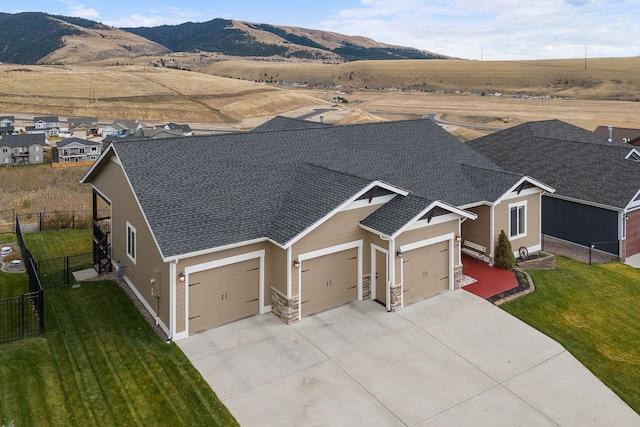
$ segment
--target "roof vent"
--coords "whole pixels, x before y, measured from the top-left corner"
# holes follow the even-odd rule
[[[611,126],[608,126],[608,130],[609,134],[608,142],[612,142],[613,138],[612,137],[613,126],[609,125]]]

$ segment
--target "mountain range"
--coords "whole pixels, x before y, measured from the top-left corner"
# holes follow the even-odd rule
[[[337,63],[358,60],[409,59],[447,59],[447,56],[409,47],[384,44],[365,37],[344,35],[332,32],[295,27],[281,26],[216,18],[208,22],[118,29],[87,19],[48,14],[40,12],[25,12],[13,14],[0,12],[0,61],[21,64],[56,63],[70,64],[130,58],[176,52],[213,52],[227,56],[260,58],[275,57],[290,60],[318,61]]]

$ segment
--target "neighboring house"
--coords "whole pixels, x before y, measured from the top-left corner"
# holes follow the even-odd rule
[[[184,137],[182,131],[178,130],[166,130],[163,126],[158,128],[144,128],[142,131],[142,135],[147,138],[151,138],[156,139],[163,138]]]
[[[608,138],[558,120],[550,120],[523,124],[468,142],[471,147],[488,157],[506,170],[529,175],[554,187],[557,192],[543,196],[542,209],[542,233],[566,241],[595,248],[622,258],[640,253],[640,161],[640,153],[633,146],[617,141],[608,142]]]
[[[78,117],[67,119],[68,129],[69,134],[74,137],[82,138],[86,138],[90,136],[96,136],[99,134],[98,123],[98,118],[94,117]]]
[[[56,136],[60,133],[60,129],[59,120],[57,116],[44,116],[40,117],[34,117],[34,125],[25,127],[26,134],[43,134],[46,136]]]
[[[12,135],[15,129],[14,124],[15,124],[15,120],[14,116],[0,116],[0,136],[5,135]]]
[[[638,146],[640,145],[640,129],[626,128],[622,128],[610,126],[598,126],[593,132],[597,134],[605,137],[614,141],[622,142],[633,145]]]
[[[123,119],[119,120],[115,120],[112,124],[102,128],[100,132],[103,137],[113,136],[120,137],[136,136],[140,136],[144,127],[142,123],[137,120],[128,120]]]
[[[165,128],[163,129],[170,131],[179,132],[184,136],[192,136],[193,134],[192,130],[188,124],[183,124],[169,123],[163,127]]]
[[[540,194],[553,189],[531,178],[503,170],[428,119],[268,132],[252,132],[112,143],[80,181],[92,184],[94,210],[107,203],[111,218],[94,218],[94,264],[107,272],[111,263],[173,341],[194,333],[255,314],[272,311],[287,323],[355,300],[372,299],[380,302],[380,310],[395,311],[418,300],[462,286],[462,247],[467,239],[486,248],[476,255],[490,263],[501,230],[511,230],[514,248],[525,246],[532,252],[541,248],[540,221]]]
[[[102,146],[101,142],[86,140],[72,137],[56,143],[58,155],[57,163],[63,163],[88,162],[94,162],[100,155]]]
[[[41,135],[4,135],[0,140],[0,164],[6,165],[9,164],[30,164],[43,163],[44,158],[45,136]]]
[[[252,132],[273,131],[285,130],[319,128],[320,128],[332,125],[300,119],[277,116],[272,119],[252,129]]]

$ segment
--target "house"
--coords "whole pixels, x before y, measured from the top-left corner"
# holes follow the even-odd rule
[[[110,210],[110,216],[101,219],[94,213],[94,265],[101,272],[113,266],[172,340],[258,313],[273,312],[287,324],[354,300],[371,299],[380,303],[380,310],[394,311],[427,297],[462,286],[462,248],[471,240],[480,248],[474,255],[490,263],[500,230],[510,230],[515,248],[525,246],[531,251],[540,250],[540,194],[553,189],[537,180],[503,170],[428,119],[265,132],[251,132],[112,143],[80,181],[92,185],[94,211]]]
[[[327,124],[294,118],[290,118],[281,116],[277,116],[272,119],[252,129],[252,132],[257,132],[282,130],[303,129],[316,128],[320,127],[331,126],[330,124]]]
[[[640,252],[640,161],[640,152],[632,146],[575,126],[558,120],[548,120],[522,124],[469,142],[470,146],[505,169],[517,173],[525,174],[553,186],[557,192],[545,194],[542,200],[542,234],[583,246],[590,246],[623,259]]]
[[[25,127],[26,134],[44,134],[48,137],[49,136],[56,136],[60,133],[60,129],[59,120],[57,116],[43,116],[39,117],[34,117],[34,125]]]
[[[170,131],[174,131],[181,132],[183,136],[190,136],[194,135],[192,130],[188,124],[183,124],[169,123],[163,127],[165,128],[163,129]]]
[[[0,116],[0,136],[5,135],[12,135],[15,129],[14,124],[15,124],[15,120],[14,116]]]
[[[101,142],[86,140],[73,137],[57,142],[57,163],[83,163],[96,161],[100,155],[102,146]]]
[[[628,128],[624,128],[609,126],[598,126],[593,132],[597,134],[608,138],[614,141],[618,141],[626,143],[637,146],[640,146],[640,129]]]
[[[74,137],[82,138],[86,138],[90,136],[95,136],[99,135],[98,122],[98,117],[77,117],[73,118],[67,118],[68,130],[69,134]]]
[[[45,136],[42,134],[38,135],[4,135],[0,140],[0,164],[6,165],[9,164],[30,164],[43,163],[44,159]]]
[[[159,128],[153,127],[154,128],[145,127],[142,131],[142,135],[147,138],[151,138],[156,139],[160,138],[183,137],[185,136],[181,130],[166,130],[165,127],[157,127]]]
[[[137,120],[132,120],[121,119],[113,121],[113,124],[107,126],[99,131],[103,137],[114,136],[121,137],[136,136],[140,136],[144,127],[142,123]]]

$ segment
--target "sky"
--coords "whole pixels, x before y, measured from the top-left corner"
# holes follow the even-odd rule
[[[270,2],[262,0],[209,1],[185,0],[178,2],[166,0],[24,0],[0,7],[0,11],[8,13],[31,11],[47,12],[51,14],[81,17],[117,27],[172,25],[188,22],[203,22],[217,18],[327,30],[349,35],[365,36],[380,42],[411,47],[459,58],[481,60],[513,60],[611,57],[640,57],[640,0],[358,0],[286,1]]]

